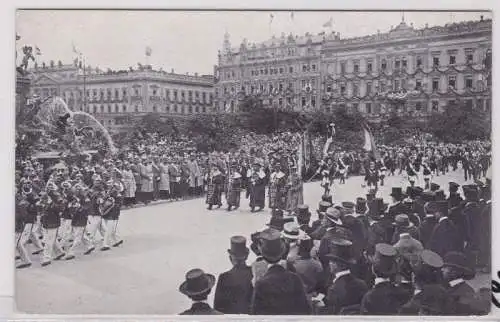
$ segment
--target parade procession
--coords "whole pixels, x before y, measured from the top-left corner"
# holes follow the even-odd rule
[[[386,98],[381,85],[368,112],[353,111],[343,95],[347,76],[330,84],[334,76],[325,75],[323,85],[306,82],[295,100],[284,101],[291,106],[281,108],[282,98],[272,98],[286,90],[269,82],[270,99],[264,97],[267,85],[242,82],[238,99],[229,101],[232,68],[242,51],[257,47],[244,40],[239,50],[230,47],[227,30],[211,88],[204,87],[209,77],[155,71],[151,65],[152,47],[146,47],[147,64],[129,70],[104,72],[86,68],[82,53],[73,43],[74,65],[55,64],[39,66],[39,45],[22,45],[21,64],[16,68],[15,257],[18,305],[28,312],[59,313],[114,313],[205,315],[484,315],[489,313],[491,300],[492,151],[490,111],[479,113],[479,104],[486,106],[487,98],[474,100],[474,109],[468,109],[468,89],[440,105],[445,111],[424,115],[420,109],[408,114],[410,98]],[[455,32],[463,34],[492,20],[481,19],[419,29],[402,22],[386,34],[362,41],[380,42],[399,37],[433,37],[434,33]],[[332,29],[332,19],[328,20],[326,34],[272,38],[279,42],[312,48],[320,38],[323,51],[332,50],[327,43],[351,47],[363,37],[342,40]],[[481,71],[472,65],[463,68],[491,77],[491,49],[481,56]],[[376,77],[396,79],[403,89],[401,72],[408,74],[406,58],[397,58],[404,70]],[[414,74],[436,75],[442,72],[430,58],[429,72],[417,66]],[[274,57],[270,74],[282,74],[280,62]],[[68,90],[49,91],[42,87],[54,82]],[[431,111],[437,91],[430,91],[428,104]],[[473,96],[491,95],[491,85]],[[207,93],[208,110],[205,114],[205,92],[215,88],[214,95]],[[310,66],[302,71],[308,75],[320,68]],[[71,92],[73,84],[82,81],[82,88]],[[318,100],[308,97],[325,90]],[[293,76],[278,76],[291,84]],[[122,116],[135,108],[137,116]],[[427,94],[419,87],[418,101]],[[99,89],[112,81],[112,89]],[[369,99],[353,93],[358,101]],[[371,58],[362,66],[373,66]],[[262,72],[251,70],[253,78]],[[15,37],[21,45],[23,34]]]

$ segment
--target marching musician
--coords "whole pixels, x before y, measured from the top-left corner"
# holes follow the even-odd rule
[[[116,247],[122,244],[123,240],[118,237],[117,230],[117,224],[120,216],[121,208],[123,201],[123,197],[122,193],[124,189],[122,183],[117,181],[118,182],[114,182],[111,190],[108,195],[108,201],[111,206],[104,208],[102,218],[105,224],[106,230],[104,236],[104,240],[100,251],[106,251],[110,249],[110,246]]]
[[[430,185],[432,174],[431,168],[430,167],[428,163],[428,159],[427,158],[423,158],[422,161],[422,172],[425,184],[424,187],[425,190],[429,190],[430,189]]]
[[[345,180],[347,175],[348,166],[345,162],[344,156],[345,156],[344,152],[341,152],[338,159],[338,169],[340,176],[340,184],[345,184]]]
[[[386,174],[387,168],[383,157],[377,162],[376,167],[377,168],[378,168],[379,173],[380,185],[383,186],[384,186],[384,181]]]
[[[65,208],[64,198],[58,193],[54,193],[51,198],[49,194],[44,195],[41,201],[44,211],[41,220],[42,225],[44,229],[43,232],[43,239],[44,245],[43,258],[41,264],[43,266],[49,265],[53,259],[58,260],[64,257],[65,254],[57,239],[57,232],[61,223],[61,216]]]
[[[68,208],[71,215],[71,227],[72,225],[71,235],[73,239],[73,242],[70,248],[69,248],[65,257],[65,260],[71,260],[75,258],[75,250],[83,243],[88,249],[90,242],[84,234],[84,231],[87,224],[87,211],[89,207],[90,203],[90,199],[83,193],[83,187],[79,185],[75,186],[76,194],[72,196],[68,203]]]
[[[228,185],[226,195],[226,201],[228,206],[226,211],[231,211],[234,206],[235,210],[239,208],[240,204],[240,200],[242,181],[242,175],[238,169],[238,165],[236,162],[232,162],[230,168],[230,172],[228,175]]]
[[[415,158],[414,156],[411,156],[406,165],[406,169],[408,180],[410,184],[411,187],[414,187],[415,183],[417,179],[417,171],[416,171],[414,166]]]

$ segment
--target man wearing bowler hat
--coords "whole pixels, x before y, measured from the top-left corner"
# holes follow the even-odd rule
[[[452,207],[459,206],[463,201],[463,200],[458,191],[458,189],[460,186],[460,185],[454,182],[449,182],[449,195],[447,199],[447,200],[449,203],[450,207]]]
[[[418,240],[419,238],[418,232],[418,228],[411,222],[410,221],[409,216],[406,214],[398,214],[395,218],[395,224],[394,222],[395,230],[391,240],[391,244],[395,244],[399,240],[399,236],[404,233],[408,233],[411,237]]]
[[[325,226],[325,222],[324,217],[325,219],[326,210],[332,205],[331,202],[323,201],[323,200],[319,202],[318,210],[317,208],[318,219],[313,222],[311,227],[312,232],[310,235],[312,239],[316,240],[320,240],[326,232],[327,227]]]
[[[313,229],[309,224],[311,216],[311,212],[309,211],[309,207],[310,206],[302,204],[304,205],[299,205],[297,209],[298,209],[297,215],[297,221],[300,227],[300,230],[309,235],[313,232]]]
[[[396,249],[392,246],[387,244],[377,244],[375,248],[375,257],[374,255],[372,270],[375,276],[374,284],[373,288],[366,293],[363,298],[361,304],[361,314],[370,315],[387,315],[396,314],[406,301],[406,291],[394,285],[391,280],[397,272],[396,254],[397,255]]]
[[[295,315],[308,314],[312,311],[307,301],[303,283],[298,275],[288,271],[278,263],[286,250],[284,242],[281,238],[280,234],[277,230],[268,229],[260,233],[261,245],[260,249],[263,257],[268,264],[268,269],[264,276],[256,282],[253,294],[251,306],[251,314],[260,315]]]
[[[212,288],[215,284],[215,275],[207,274],[202,270],[197,268],[191,270],[186,273],[186,280],[180,285],[179,290],[180,292],[190,298],[193,302],[191,308],[179,314],[181,315],[217,315],[222,313],[211,308],[207,302],[207,298]]]
[[[394,229],[391,220],[384,213],[386,206],[382,198],[375,198],[372,202],[368,213],[369,217],[370,225],[367,232],[367,243],[366,250],[367,254],[372,255],[375,253],[375,248],[376,244],[381,243],[390,243]]]
[[[334,277],[331,285],[328,289],[326,300],[327,314],[333,314],[346,313],[341,310],[346,310],[359,312],[359,308],[362,298],[368,290],[368,288],[365,282],[351,274],[351,266],[356,263],[352,255],[352,243],[344,239],[336,239],[332,241],[331,252],[326,256],[329,260],[330,271]]]
[[[242,236],[234,236],[230,238],[231,246],[228,250],[229,258],[233,266],[231,270],[223,273],[219,276],[215,292],[214,305],[214,309],[225,314],[248,314],[253,291],[252,280],[252,273],[251,268],[245,264],[249,254],[249,250],[246,246],[246,238]]]

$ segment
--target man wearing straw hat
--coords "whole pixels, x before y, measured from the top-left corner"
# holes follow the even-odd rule
[[[191,308],[179,314],[182,315],[219,315],[223,313],[211,308],[207,301],[208,295],[210,294],[211,290],[215,284],[215,276],[207,273],[200,269],[196,268],[186,272],[186,279],[179,287],[180,292],[190,298],[193,302]]]

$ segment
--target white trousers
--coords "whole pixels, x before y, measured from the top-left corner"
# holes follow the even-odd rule
[[[61,225],[58,231],[58,236],[61,240],[60,243],[62,247],[66,247],[69,246],[71,237],[72,235],[72,226],[71,224],[72,220],[70,219],[62,219],[61,221]]]
[[[64,253],[61,246],[57,240],[58,228],[52,228],[50,229],[44,229],[43,239],[45,244],[44,246],[43,257],[42,262],[46,262],[50,261],[54,258]]]
[[[15,239],[16,245],[16,250],[18,254],[20,257],[22,264],[29,263],[31,263],[31,260],[29,254],[23,241],[23,236],[24,230],[23,232],[17,233],[15,235],[16,241]]]
[[[103,221],[101,216],[88,216],[88,223],[87,230],[89,234],[88,238],[90,242],[93,246],[95,246],[97,242],[96,237],[97,232],[101,233],[102,238],[103,236],[104,238],[106,229],[104,221]]]
[[[119,241],[120,241],[120,238],[117,233],[117,225],[118,221],[116,220],[104,220],[106,228],[105,234],[104,237],[103,247],[110,247]]]
[[[73,243],[69,250],[67,255],[75,255],[75,251],[81,246],[84,246],[86,250],[90,249],[93,245],[89,239],[85,234],[85,228],[87,227],[72,227],[72,231]]]

